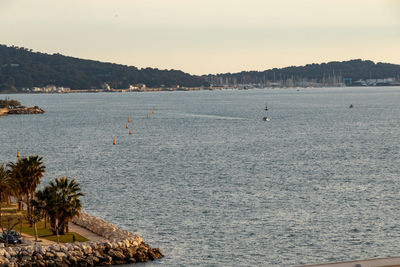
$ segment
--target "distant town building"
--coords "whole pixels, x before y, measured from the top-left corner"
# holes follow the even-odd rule
[[[129,85],[129,90],[131,91],[135,91],[139,89],[139,87],[135,85]]]

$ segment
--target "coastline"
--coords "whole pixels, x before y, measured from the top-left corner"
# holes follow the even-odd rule
[[[105,221],[85,213],[81,213],[79,217],[75,217],[71,222],[90,231],[108,240],[104,240],[70,243],[45,245],[36,243],[30,244],[23,246],[0,248],[0,266],[15,266],[16,263],[19,266],[99,266],[134,263],[158,259],[164,257],[158,248],[152,248],[144,242],[142,238],[128,231],[120,229],[114,225]]]
[[[266,86],[266,87],[254,85],[244,86],[221,86],[199,87],[182,87],[178,88],[172,87],[155,87],[153,88],[149,87],[141,89],[108,89],[110,90],[102,89],[76,89],[65,91],[60,92],[56,91],[36,91],[32,92],[22,91],[10,93],[11,92],[0,92],[0,94],[60,94],[83,93],[130,93],[137,92],[135,93],[156,92],[172,92],[195,91],[208,91],[231,90],[245,90],[262,89],[266,90],[287,89],[309,89],[313,88],[317,89],[324,88],[361,88],[392,87],[399,87],[400,85],[394,84],[395,85],[375,86],[326,86],[322,85],[318,86]]]
[[[36,114],[42,114],[46,112],[37,106],[33,106],[35,107],[20,107],[9,109],[6,108],[0,109],[0,116],[13,115],[17,115]]]

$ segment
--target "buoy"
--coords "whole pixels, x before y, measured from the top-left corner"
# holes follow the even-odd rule
[[[20,156],[20,152],[21,151],[17,150],[17,155],[18,159]]]
[[[114,145],[116,145],[116,139],[114,137],[113,144]]]
[[[263,121],[270,121],[270,118],[266,117],[263,117]]]
[[[128,122],[126,125],[126,129],[128,129]]]
[[[131,129],[130,131],[129,129],[129,135],[133,134],[132,133]]]
[[[128,124],[130,122],[130,118],[128,116]]]
[[[149,114],[146,114],[146,118],[149,118]]]

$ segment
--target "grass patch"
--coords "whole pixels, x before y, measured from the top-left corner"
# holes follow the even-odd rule
[[[8,204],[8,205],[4,202],[0,204],[1,208],[12,208],[16,209],[16,204]]]
[[[1,213],[4,214],[16,214],[18,212],[17,209],[2,209]]]
[[[49,228],[44,228],[44,221],[41,221],[37,223],[37,225],[38,237],[41,238],[57,242],[57,235],[53,235],[51,229]],[[76,233],[72,232],[68,232],[63,235],[59,235],[59,242],[62,243],[69,243],[73,242],[73,236],[75,233],[76,242],[82,242],[89,241],[89,240],[82,236]],[[22,227],[22,232],[28,234],[32,236],[34,236],[34,228],[29,226],[29,223],[25,220]],[[49,227],[49,224],[46,225]]]
[[[41,221],[37,223],[37,227],[38,237],[44,239],[50,240],[56,242],[57,242],[57,235],[53,235],[51,230],[49,227],[49,223],[47,224],[48,228],[43,227],[45,226],[45,225],[44,221]],[[62,243],[69,243],[73,242],[73,235],[75,235],[76,242],[82,242],[89,241],[89,240],[82,236],[76,233],[72,232],[68,232],[63,235],[59,235],[59,242]],[[14,230],[33,236],[35,235],[34,228],[29,226],[29,222],[25,219],[23,219],[21,228],[21,223],[14,227]],[[8,217],[12,217],[14,222],[18,221],[17,220],[20,216],[12,215],[14,216],[6,216]],[[4,226],[8,225],[7,224],[7,220],[6,217],[2,217],[2,221]]]

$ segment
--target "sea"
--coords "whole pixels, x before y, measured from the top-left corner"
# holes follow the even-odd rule
[[[0,118],[0,163],[16,162],[18,149],[22,156],[37,155],[43,156],[46,172],[40,186],[44,186],[55,177],[67,176],[78,181],[85,195],[82,199],[84,211],[139,235],[151,246],[160,248],[165,257],[145,266],[285,266],[382,257],[400,256],[400,87],[302,88],[235,90],[115,93],[35,94],[1,95],[18,101],[27,106],[37,105],[47,112],[41,115],[11,115]],[[269,109],[267,115],[264,109],[267,104]],[[266,115],[271,121],[262,121]]]

